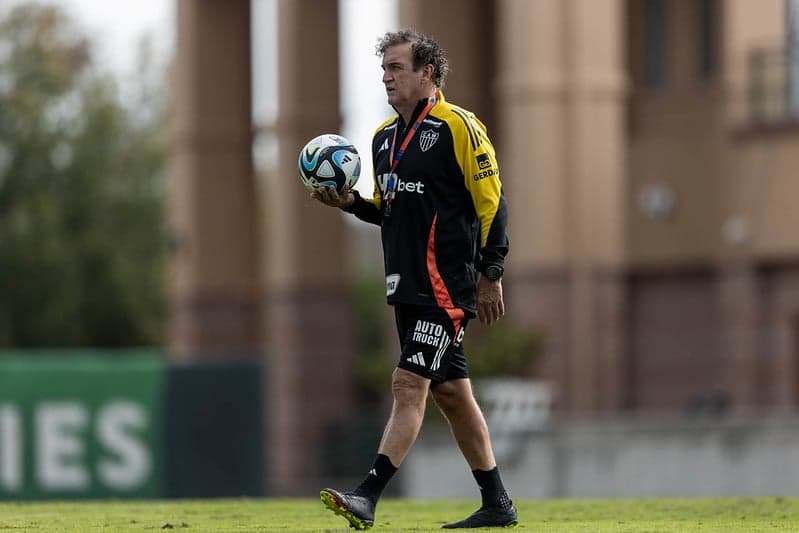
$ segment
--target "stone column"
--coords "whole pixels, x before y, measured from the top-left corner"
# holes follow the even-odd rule
[[[170,225],[173,249],[169,282],[170,316],[169,346],[171,355],[177,359],[211,359],[250,356],[259,353],[258,285],[258,261],[255,208],[255,192],[251,151],[250,54],[250,4],[248,0],[221,2],[210,0],[180,0],[177,5],[177,44],[174,77],[174,95],[172,103]]]
[[[266,402],[270,420],[270,485],[275,495],[307,495],[333,479],[321,479],[320,449],[333,444],[322,441],[326,428],[357,416],[352,410],[353,325],[351,315],[350,286],[346,260],[349,252],[344,214],[310,199],[298,178],[297,161],[299,151],[306,142],[318,134],[338,132],[341,124],[339,96],[337,0],[281,0],[278,4],[279,52],[279,110],[277,129],[280,156],[276,173],[265,185],[267,201],[263,220],[268,229],[264,275],[267,288],[266,310],[267,352],[269,363],[269,379]]]
[[[510,310],[543,327],[547,341],[547,353],[540,371],[555,381],[560,388],[558,402],[564,410],[577,413],[617,408],[620,400],[620,365],[623,348],[623,290],[622,269],[624,238],[623,212],[625,193],[624,137],[622,123],[625,89],[622,42],[624,34],[623,1],[593,2],[589,0],[499,0],[498,64],[499,112],[505,158],[503,177],[510,202],[510,230],[512,253],[506,281],[515,296]]]

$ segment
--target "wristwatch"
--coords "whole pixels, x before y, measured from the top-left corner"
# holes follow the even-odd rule
[[[496,265],[490,265],[486,267],[484,272],[486,277],[491,281],[495,281],[499,280],[502,276],[504,272],[504,268],[500,266]]]

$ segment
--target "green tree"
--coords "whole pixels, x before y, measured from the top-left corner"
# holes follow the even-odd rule
[[[165,262],[164,237],[164,91],[139,91],[142,96],[130,109],[121,105],[114,77],[99,71],[92,61],[90,43],[72,20],[56,7],[33,4],[0,11],[0,347],[140,346],[161,344],[164,313],[163,271]]]

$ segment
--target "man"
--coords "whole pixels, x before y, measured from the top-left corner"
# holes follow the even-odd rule
[[[377,128],[372,145],[375,179],[374,198],[362,199],[357,191],[344,190],[340,195],[332,188],[312,192],[312,197],[329,206],[338,207],[367,222],[381,225],[388,303],[394,306],[402,355],[392,377],[393,406],[374,463],[363,482],[350,493],[324,488],[319,496],[329,509],[345,517],[356,530],[373,526],[376,504],[385,486],[404,459],[420,430],[429,390],[450,425],[453,434],[482,492],[482,507],[465,519],[442,527],[459,528],[517,525],[517,513],[503,486],[494,457],[485,420],[473,395],[462,344],[467,321],[475,316],[489,326],[505,314],[501,280],[508,243],[505,230],[507,214],[495,153],[482,124],[471,113],[445,101],[440,89],[449,67],[444,52],[435,40],[410,29],[385,34],[377,44],[377,56],[382,57],[383,79],[389,103],[398,113]]]

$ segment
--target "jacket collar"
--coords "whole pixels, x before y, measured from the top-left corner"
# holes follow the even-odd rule
[[[424,98],[419,100],[411,116],[410,123],[413,123],[422,111],[428,102],[428,98]],[[444,95],[442,91],[438,89],[435,94],[436,98],[436,103],[433,107],[445,101]],[[397,122],[403,131],[407,126],[404,121],[401,115],[397,112]]]

